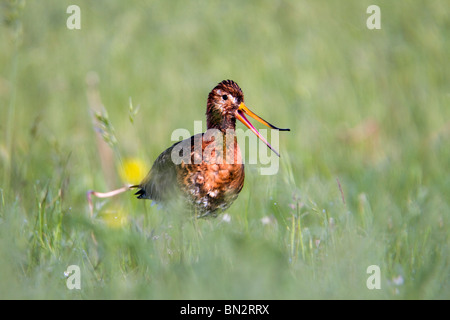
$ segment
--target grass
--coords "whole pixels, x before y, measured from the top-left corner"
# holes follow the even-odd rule
[[[450,299],[449,273],[450,151],[449,33],[450,24],[445,1],[380,1],[382,30],[366,29],[368,1],[326,2],[274,1],[182,2],[134,2],[76,1],[81,9],[81,30],[66,29],[68,1],[1,1],[0,11],[0,243],[0,298],[45,299],[434,299]],[[247,165],[244,189],[227,213],[228,219],[185,221],[175,212],[167,214],[127,193],[107,201],[97,200],[94,214],[91,218],[85,194],[89,190],[107,191],[123,184],[120,173],[130,158],[149,165],[171,142],[170,135],[177,127],[193,131],[193,120],[204,120],[207,93],[220,80],[232,78],[244,89],[247,106],[276,125],[290,128],[292,132],[280,133],[280,168],[276,176],[259,176],[258,165]],[[81,267],[81,290],[68,290],[64,273],[70,265]],[[367,289],[368,266],[379,265],[381,273],[381,290]]]

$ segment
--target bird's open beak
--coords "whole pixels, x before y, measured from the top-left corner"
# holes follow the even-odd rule
[[[246,114],[260,122],[268,127],[281,131],[290,131],[290,129],[284,129],[276,127],[271,124],[258,116],[247,108],[245,104],[242,102],[236,112],[236,118],[239,120],[246,126],[260,139],[276,154],[280,156],[278,152],[274,149],[271,146],[266,140],[256,129],[245,116],[245,114]]]

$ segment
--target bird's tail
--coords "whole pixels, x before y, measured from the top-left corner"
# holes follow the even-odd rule
[[[141,188],[134,194],[136,195],[138,199],[146,198],[147,195],[145,189],[143,188],[139,185],[133,185],[129,187],[130,189],[137,188]]]

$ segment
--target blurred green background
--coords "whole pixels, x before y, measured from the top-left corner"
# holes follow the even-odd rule
[[[449,299],[450,127],[450,21],[447,1],[126,1],[0,1],[0,298],[63,299]],[[243,88],[248,107],[275,125],[292,129],[280,134],[280,168],[277,176],[259,176],[258,165],[247,165],[244,190],[222,219],[180,221],[176,214],[167,214],[127,193],[106,201],[95,199],[94,216],[90,215],[86,199],[86,190],[106,191],[124,184],[119,174],[130,158],[150,166],[159,153],[171,145],[171,132],[178,127],[193,131],[193,120],[204,120],[208,92],[223,79],[233,79]],[[81,290],[68,290],[64,272],[70,264],[81,267]],[[66,26],[68,5],[75,4],[81,8],[81,30],[69,30]],[[368,30],[366,8],[374,3],[381,8],[381,30]],[[369,265],[379,265],[381,289],[369,290],[366,285]],[[102,110],[104,118],[99,122],[94,115]]]

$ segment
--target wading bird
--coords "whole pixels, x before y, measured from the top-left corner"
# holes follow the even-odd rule
[[[223,80],[208,95],[206,112],[207,124],[207,131],[174,144],[159,155],[148,174],[140,184],[122,188],[110,193],[90,192],[96,196],[105,197],[114,195],[132,188],[138,188],[136,194],[139,199],[149,199],[166,207],[170,207],[176,204],[194,212],[197,217],[215,216],[226,209],[235,201],[243,187],[245,174],[241,156],[241,152],[234,133],[237,119],[246,126],[274,152],[279,155],[249,121],[245,115],[249,116],[270,128],[282,131],[290,131],[290,129],[282,129],[274,126],[250,111],[245,104],[243,92],[236,82],[229,80]],[[90,201],[91,211],[93,205]]]

